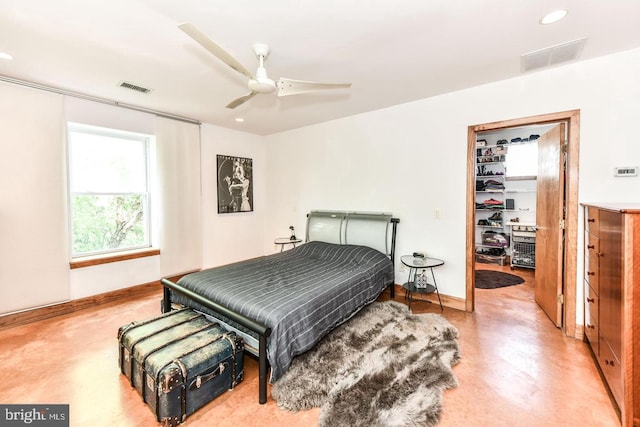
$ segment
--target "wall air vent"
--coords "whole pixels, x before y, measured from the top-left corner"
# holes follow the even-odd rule
[[[587,38],[583,38],[542,49],[521,55],[521,72],[527,72],[536,69],[545,67],[572,60],[577,59],[582,51],[586,42]]]
[[[151,89],[146,88],[124,81],[119,84],[120,88],[121,87],[136,91],[147,94],[151,92]]]

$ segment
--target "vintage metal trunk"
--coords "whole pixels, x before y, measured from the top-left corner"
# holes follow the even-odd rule
[[[120,346],[119,358],[120,368],[156,415],[158,420],[168,426],[174,426],[184,421],[188,416],[223,392],[234,387],[243,379],[243,342],[236,334],[211,321],[204,316],[190,309],[182,309],[142,322],[133,322],[120,328],[118,332],[118,338]]]

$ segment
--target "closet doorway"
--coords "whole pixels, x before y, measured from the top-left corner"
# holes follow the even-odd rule
[[[475,286],[476,248],[483,248],[479,230],[491,227],[478,227],[478,223],[487,224],[487,220],[476,214],[478,205],[477,189],[483,194],[492,192],[478,189],[476,176],[480,174],[499,175],[504,173],[490,166],[491,158],[480,173],[476,163],[479,159],[477,141],[487,140],[489,146],[495,147],[498,140],[506,149],[488,150],[489,154],[506,153],[513,140],[517,143],[520,135],[530,145],[529,137],[533,135],[538,149],[538,162],[534,166],[537,179],[522,172],[520,179],[503,177],[489,180],[494,184],[508,181],[504,196],[510,203],[501,214],[493,213],[488,221],[491,225],[499,218],[499,225],[504,224],[504,233],[512,237],[512,229],[527,230],[527,224],[537,227],[535,239],[537,250],[530,256],[522,252],[525,245],[516,246],[515,266],[535,265],[535,300],[552,322],[570,336],[576,336],[576,266],[578,205],[577,200],[579,125],[579,110],[570,111],[471,126],[468,129],[468,154],[466,310],[470,312],[475,309]],[[514,247],[511,243],[506,250],[511,260]],[[493,231],[484,231],[490,236],[500,237],[500,233]],[[486,200],[495,203],[498,197]],[[499,164],[504,157],[496,159]]]

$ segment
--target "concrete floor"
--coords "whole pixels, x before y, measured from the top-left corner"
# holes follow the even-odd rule
[[[618,426],[619,421],[587,347],[582,341],[562,336],[535,303],[533,297],[534,278],[531,270],[519,270],[515,272],[527,280],[524,284],[495,290],[476,290],[476,312],[471,314],[445,308],[443,315],[459,329],[462,360],[454,369],[460,387],[445,392],[443,414],[439,426],[509,426]],[[0,388],[0,403],[43,404],[70,403],[70,426],[156,426],[155,417],[119,372],[117,333],[118,327],[133,320],[141,320],[159,314],[161,293],[154,293],[134,301],[104,305],[51,319],[0,331],[0,364],[3,368],[3,384]],[[257,404],[257,361],[245,355],[245,380],[235,389],[222,395],[187,419],[186,426],[316,426],[319,409],[291,414],[281,409],[270,398],[266,405]],[[438,305],[414,301],[413,312],[440,312]],[[501,268],[479,264],[479,268]]]

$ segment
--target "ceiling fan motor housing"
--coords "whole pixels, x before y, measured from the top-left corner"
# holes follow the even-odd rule
[[[263,94],[271,93],[276,90],[276,85],[274,81],[268,78],[266,74],[266,70],[262,67],[257,70],[255,79],[249,79],[248,86],[250,90]]]

